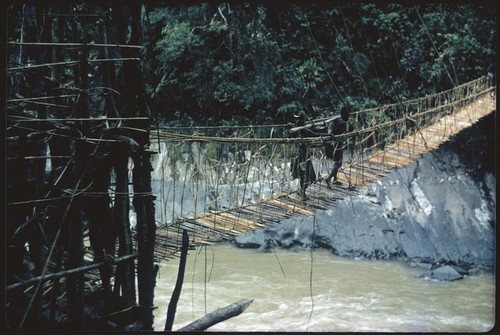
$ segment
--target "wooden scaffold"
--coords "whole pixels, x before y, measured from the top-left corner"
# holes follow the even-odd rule
[[[112,9],[102,6],[102,12],[89,14],[82,8],[62,4],[42,6],[27,4],[11,5],[11,24],[19,24],[18,36],[10,36],[8,42],[7,153],[6,256],[6,323],[9,328],[18,330],[51,329],[95,330],[114,329],[134,329],[151,330],[153,323],[153,303],[156,272],[153,250],[155,244],[154,197],[151,191],[150,119],[145,102],[144,84],[139,64],[141,43],[141,4],[113,4]],[[96,29],[103,41],[88,41],[88,29]],[[130,213],[137,217],[135,227],[131,228]]]

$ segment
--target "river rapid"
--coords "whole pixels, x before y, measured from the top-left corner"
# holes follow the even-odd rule
[[[230,243],[220,243],[189,251],[184,281],[173,329],[175,331],[207,313],[245,298],[253,299],[252,304],[240,315],[213,326],[207,331],[218,332],[280,331],[291,332],[484,332],[491,329],[495,322],[495,282],[493,273],[485,271],[450,282],[442,282],[420,279],[420,275],[429,270],[411,266],[401,261],[361,260],[335,256],[327,249],[317,249],[312,252],[305,250],[296,250],[277,248],[269,252],[239,248]],[[155,293],[155,331],[164,330],[166,313],[173,288],[176,282],[179,259],[173,259],[161,263]]]

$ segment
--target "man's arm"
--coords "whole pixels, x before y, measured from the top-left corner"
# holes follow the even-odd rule
[[[305,128],[302,130],[303,134],[302,132],[303,137],[320,137],[327,136],[331,137],[333,135],[329,133],[318,132],[314,131],[309,128]]]

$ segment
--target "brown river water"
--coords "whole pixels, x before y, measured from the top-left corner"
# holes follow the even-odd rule
[[[242,249],[228,243],[222,243],[189,252],[183,286],[173,327],[174,331],[209,312],[246,298],[254,299],[252,304],[240,315],[213,326],[207,331],[218,332],[258,331],[313,332],[482,332],[490,330],[495,325],[495,280],[493,272],[484,272],[452,282],[441,282],[419,279],[419,275],[428,271],[399,261],[382,261],[356,260],[335,256],[329,250],[318,249],[313,252],[276,249],[271,252],[264,252],[254,249]],[[155,294],[155,331],[163,331],[170,296],[176,281],[179,259],[174,259],[161,263]]]

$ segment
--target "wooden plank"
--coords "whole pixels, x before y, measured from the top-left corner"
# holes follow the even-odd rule
[[[350,165],[343,170],[347,172],[345,173],[350,176],[354,176],[354,178],[351,177],[351,181],[352,179],[356,180],[356,183],[358,183],[358,179],[359,180],[363,182],[366,181],[372,182],[380,178],[376,177],[378,176],[373,175],[366,171],[357,167]]]
[[[360,167],[364,169],[368,170],[379,179],[383,177],[387,174],[388,170],[386,165],[381,165],[377,163],[371,162],[367,160],[368,158],[364,159],[366,160],[360,161],[355,163],[354,166]]]
[[[214,226],[214,223],[213,218],[205,217],[199,217],[192,222],[194,222],[214,230],[222,234],[228,234],[227,230],[223,227],[217,226],[217,222],[216,221]]]
[[[406,147],[410,147],[411,150],[412,148],[414,153],[416,148],[418,152],[419,151],[424,150],[428,150],[427,146],[421,139],[417,141],[413,136],[411,137],[406,137],[398,142],[398,143],[404,151]]]
[[[298,200],[290,198],[283,198],[279,199],[270,199],[265,203],[267,204],[277,208],[281,211],[285,210],[290,212],[292,213],[297,212],[297,208],[304,208],[303,203],[300,203]]]
[[[412,162],[414,161],[412,160],[396,156],[384,152],[380,154],[372,156],[369,160],[369,161],[381,163],[392,167],[402,167],[407,165]]]
[[[262,224],[255,221],[250,220],[245,218],[240,215],[236,215],[228,212],[224,214],[229,218],[233,218],[232,219],[237,221],[244,225],[246,224],[258,227],[262,227],[266,226]]]
[[[289,210],[294,213],[296,212],[309,216],[315,215],[313,214],[315,213],[303,207],[293,204],[288,203],[275,199],[271,199],[270,198],[269,203],[274,204],[282,208]]]

